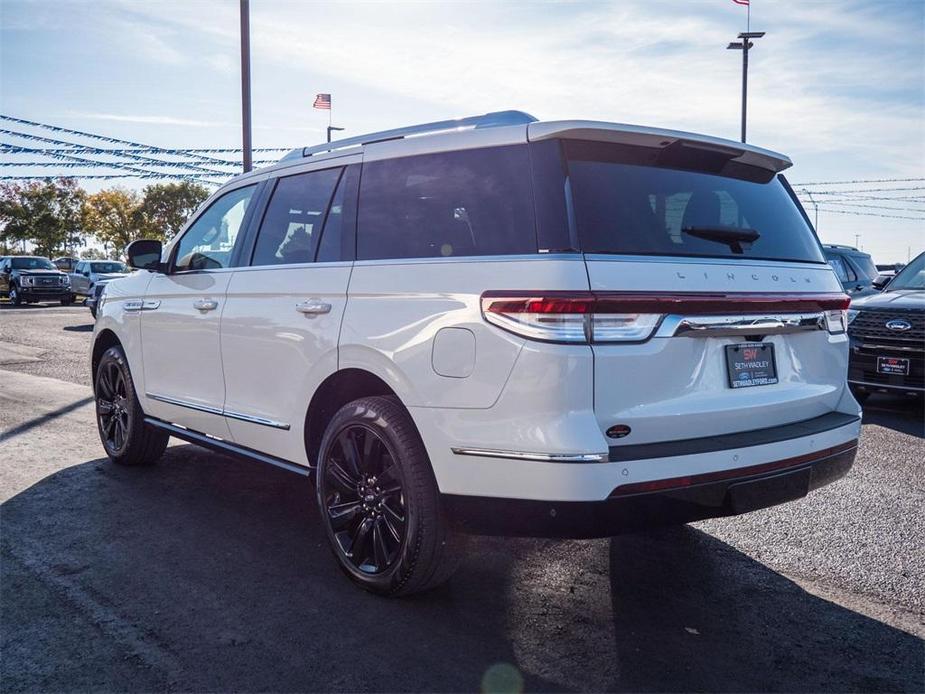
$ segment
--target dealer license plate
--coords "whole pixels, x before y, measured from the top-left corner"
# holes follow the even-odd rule
[[[898,375],[909,375],[910,365],[910,360],[907,358],[883,357],[877,357],[877,372],[881,374]]]
[[[731,388],[739,388],[774,384],[778,383],[773,343],[741,343],[725,346],[728,381]]]

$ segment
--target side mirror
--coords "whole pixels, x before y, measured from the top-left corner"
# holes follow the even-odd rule
[[[882,291],[886,286],[889,282],[891,278],[877,278],[872,282],[872,286],[876,289]]]
[[[126,248],[126,253],[128,264],[132,268],[152,271],[156,272],[162,269],[161,259],[162,251],[162,244],[159,240],[143,239],[131,242]]]

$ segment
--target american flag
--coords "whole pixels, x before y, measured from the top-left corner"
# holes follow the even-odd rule
[[[740,5],[749,6],[750,4],[750,0],[733,0],[733,2]]]
[[[312,108],[326,110],[331,110],[331,94],[320,93],[316,95],[316,97]],[[741,0],[733,0],[738,2]]]

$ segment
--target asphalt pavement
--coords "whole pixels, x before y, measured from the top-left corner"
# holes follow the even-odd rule
[[[159,465],[145,469],[117,468],[104,458],[95,428],[87,367],[92,320],[84,307],[0,307],[0,687],[4,691],[573,691],[925,691],[925,428],[922,407],[901,399],[873,396],[866,409],[860,453],[850,476],[799,501],[748,515],[607,540],[577,542],[471,537],[460,572],[445,586],[425,595],[391,601],[360,592],[341,575],[328,551],[307,480],[284,471],[228,458],[179,442],[170,447]]]

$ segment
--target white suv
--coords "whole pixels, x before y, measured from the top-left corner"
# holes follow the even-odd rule
[[[352,579],[377,594],[406,594],[432,587],[450,575],[459,532],[560,537],[600,537],[645,527],[740,513],[799,498],[846,473],[853,463],[860,429],[859,407],[846,386],[848,348],[844,317],[848,303],[804,212],[780,172],[791,164],[783,155],[744,144],[681,132],[589,121],[540,122],[520,112],[503,112],[363,136],[294,151],[272,167],[237,177],[212,195],[173,242],[137,241],[126,252],[136,273],[107,284],[95,329],[92,361],[100,434],[107,453],[118,464],[148,464],[160,457],[170,436],[314,477],[318,510],[338,562]]]

